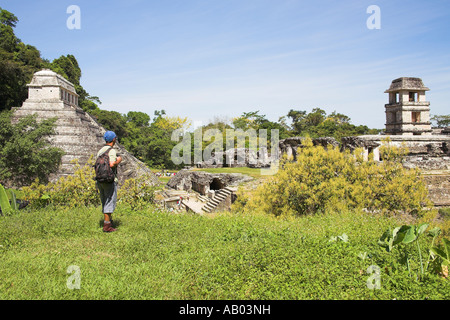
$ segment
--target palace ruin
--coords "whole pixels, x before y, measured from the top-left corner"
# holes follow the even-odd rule
[[[430,102],[426,101],[425,93],[431,89],[425,87],[420,78],[403,77],[394,80],[385,92],[389,94],[389,100],[385,106],[386,118],[385,134],[348,137],[343,138],[340,144],[334,139],[327,137],[313,139],[314,145],[339,146],[342,150],[347,149],[352,151],[359,147],[363,148],[365,157],[373,156],[375,160],[381,161],[379,147],[387,142],[392,145],[408,147],[409,153],[404,162],[405,167],[416,167],[422,169],[430,191],[430,197],[436,206],[450,206],[450,141],[450,128],[440,129],[432,129],[430,121]],[[52,145],[60,148],[65,152],[59,170],[49,178],[51,182],[61,177],[73,174],[76,168],[75,159],[82,167],[104,144],[103,135],[106,130],[92,117],[78,106],[78,96],[72,83],[50,70],[45,69],[35,73],[31,82],[28,86],[28,98],[21,107],[14,109],[14,121],[29,114],[36,114],[38,119],[57,118],[55,132],[49,139]],[[205,204],[222,192],[221,198],[233,199],[236,186],[246,181],[240,177],[227,177],[219,175],[180,172],[167,186],[172,191],[181,190],[196,191]],[[212,154],[211,158],[195,165],[202,168],[209,167],[245,167],[264,168],[269,167],[272,159],[267,150],[263,148],[259,151],[233,149]],[[119,143],[115,147],[124,160],[119,167],[121,183],[128,178],[145,176],[154,184],[159,184],[159,180],[144,164],[123,148]],[[302,145],[303,137],[290,137],[279,142],[279,152],[295,158],[297,150]]]
[[[342,139],[342,149],[348,149],[352,151],[358,147],[363,147],[366,158],[372,153],[374,160],[381,161],[379,149],[381,145],[386,144],[400,147],[404,146],[408,148],[409,152],[404,162],[405,167],[413,168],[416,167],[425,170],[450,170],[450,136],[447,129],[435,130],[431,129],[430,114],[430,102],[426,101],[425,92],[431,90],[425,86],[420,78],[412,78],[402,77],[392,81],[390,88],[385,91],[389,96],[389,103],[385,105],[386,113],[386,127],[384,135],[366,135],[354,137],[346,137]]]
[[[390,88],[385,91],[389,96],[389,103],[385,104],[386,118],[386,126],[384,135],[368,135],[345,137],[341,139],[340,149],[353,151],[357,148],[362,148],[366,159],[371,155],[376,162],[384,160],[380,157],[380,149],[381,145],[403,146],[408,148],[408,153],[403,162],[403,166],[407,168],[418,168],[422,170],[423,176],[429,190],[430,198],[436,206],[450,206],[450,128],[438,129],[432,129],[430,121],[430,102],[426,101],[425,92],[431,90],[425,86],[420,78],[401,77],[392,81]],[[297,148],[301,147],[302,137],[293,137],[280,141],[280,152],[295,157]],[[339,145],[333,138],[312,139],[315,145],[327,143],[333,146]]]

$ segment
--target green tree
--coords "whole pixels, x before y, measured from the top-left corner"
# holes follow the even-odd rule
[[[126,126],[125,130],[127,131],[126,136],[121,138],[120,139],[121,144],[130,152],[139,159],[145,162],[147,151],[144,142],[150,134],[149,126],[150,116],[142,112],[129,111],[125,117],[126,122]]]
[[[57,119],[45,120],[38,123],[36,119],[36,115],[31,115],[23,118],[13,125],[12,121],[12,111],[4,111],[0,113],[0,155],[0,180],[3,184],[7,182],[15,186],[29,185],[37,178],[43,182],[47,181],[50,174],[56,172],[60,164],[63,152],[60,148],[51,147],[47,139],[50,135],[54,134],[54,124]]]
[[[18,23],[18,19],[15,15],[8,11],[1,8],[0,9],[0,24],[8,26],[12,28],[16,27],[17,21]]]
[[[335,111],[334,111],[328,116],[327,120],[331,120],[339,124],[350,123],[351,118],[343,114],[339,113],[338,113]]]
[[[294,110],[290,110],[287,116],[292,119],[292,127],[291,134],[298,136],[308,136],[312,138],[323,137],[333,137],[340,141],[341,137],[368,134],[376,134],[381,131],[376,129],[371,129],[364,125],[357,126],[350,123],[350,117],[335,111],[328,115],[327,115],[325,111],[319,108],[314,108],[309,114],[305,111]]]
[[[326,118],[326,112],[323,110],[319,108],[314,108],[310,113],[306,115],[305,120],[307,128],[308,127],[312,127],[317,126],[323,122]]]
[[[167,117],[165,110],[156,110],[154,113],[155,117],[149,127],[147,133],[142,142],[145,146],[145,161],[150,167],[170,169],[180,169],[183,165],[176,165],[172,162],[171,155],[172,148],[178,143],[176,141],[172,141],[171,139],[173,131],[179,129],[189,127],[189,122],[187,118],[173,117]]]
[[[114,111],[108,111],[99,109],[91,113],[96,117],[98,122],[108,130],[113,130],[118,134],[120,143],[131,153],[150,167],[159,168],[172,169],[181,168],[181,166],[176,166],[171,159],[171,150],[177,143],[171,140],[172,132],[177,129],[188,126],[188,122],[187,118],[173,117],[168,117],[164,110],[155,110],[153,120],[150,124],[151,117],[144,112],[130,111],[125,115],[119,113]]]
[[[151,167],[158,168],[173,169],[181,167],[176,165],[171,161],[171,152],[172,148],[176,145],[176,142],[172,141],[166,130],[163,130],[157,126],[151,126],[149,133],[142,142],[144,143],[145,149],[145,162]]]
[[[29,73],[33,72],[41,68],[43,64],[43,60],[38,49],[33,46],[22,43],[24,42],[19,42],[16,48],[17,48],[15,55],[16,59],[23,64],[24,68],[29,68]]]
[[[26,98],[27,94],[26,81],[27,83],[28,76],[20,63],[16,61],[14,61],[11,54],[0,49],[0,110],[9,110],[13,107],[19,107]]]
[[[118,136],[120,140],[124,138],[128,137],[129,133],[127,123],[127,118],[120,113],[116,111],[111,111],[98,109],[91,112],[92,114],[97,120],[106,130],[110,130],[115,132]]]
[[[13,14],[4,9],[0,8],[0,110],[8,110],[14,107],[19,107],[27,97],[27,89],[26,84],[30,82],[32,77],[33,73],[37,71],[43,66],[44,62],[40,56],[40,52],[34,47],[23,43],[14,35],[14,29],[19,19]]]
[[[292,134],[295,135],[300,135],[305,129],[304,119],[307,113],[306,111],[295,110],[291,109],[288,113],[287,115],[290,119],[291,117],[292,125]]]
[[[234,129],[240,129],[244,131],[250,129],[254,129],[258,134],[258,130],[262,129],[267,130],[267,134],[268,146],[270,149],[270,143],[272,135],[272,130],[278,130],[279,139],[283,139],[288,137],[289,133],[281,118],[278,122],[274,122],[267,119],[266,115],[262,115],[257,111],[249,112],[245,112],[240,116],[233,119],[233,123]]]
[[[432,121],[436,124],[438,128],[444,128],[450,126],[450,115],[433,115],[431,118]]]
[[[55,72],[63,76],[74,85],[79,85],[81,77],[81,70],[77,61],[75,57],[69,54],[69,55],[60,57],[56,59],[54,59],[50,65],[50,68]]]
[[[314,135],[314,128],[322,123],[326,118],[326,112],[319,108],[315,108],[309,113],[303,111],[289,110],[288,117],[292,118],[293,126],[293,133],[297,135]]]
[[[126,116],[128,122],[133,124],[137,127],[145,127],[149,126],[150,118],[151,117],[147,114],[143,112],[129,111]]]
[[[18,18],[13,14],[4,9],[0,8],[0,47],[8,52],[14,52],[16,49],[16,45],[21,41],[15,36],[13,28],[15,28],[18,21]]]
[[[266,115],[261,115],[260,116],[259,111],[255,111],[251,112],[243,112],[243,114],[242,115],[238,117],[233,119],[233,124],[235,129],[241,129],[245,131],[245,130],[252,129],[258,129],[260,125],[264,122],[268,121],[265,116]]]

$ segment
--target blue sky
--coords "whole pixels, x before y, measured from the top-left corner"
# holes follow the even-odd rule
[[[102,102],[101,108],[120,112],[141,111],[153,115],[154,110],[165,109],[168,115],[187,117],[193,122],[200,121],[205,124],[216,117],[230,119],[246,112],[258,110],[274,121],[288,113],[290,109],[310,111],[317,106],[330,113],[335,111],[349,115],[355,125],[363,124],[373,128],[383,128],[385,121],[384,104],[389,100],[385,91],[393,79],[404,76],[420,77],[431,90],[426,94],[433,114],[450,114],[450,0],[416,1],[356,1],[234,0],[159,0],[111,0],[107,1],[83,0],[0,0],[0,7],[14,13],[19,19],[15,32],[22,41],[38,48],[43,58],[52,60],[62,55],[73,54],[77,59],[83,72],[81,83],[89,94],[99,97]],[[77,5],[81,10],[81,30],[69,30],[65,23],[70,15],[66,11],[69,5]],[[381,13],[381,29],[369,29],[365,23],[371,15],[365,11],[371,5],[378,5]]]

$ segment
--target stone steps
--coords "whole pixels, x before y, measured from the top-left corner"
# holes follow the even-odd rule
[[[206,213],[211,213],[215,211],[220,204],[224,201],[233,193],[233,189],[232,189],[228,187],[224,187],[226,188],[220,190],[216,192],[215,196],[207,201],[206,204],[202,207],[202,211]]]

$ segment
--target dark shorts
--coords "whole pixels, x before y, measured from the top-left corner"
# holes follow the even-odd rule
[[[118,183],[115,182],[111,183],[97,183],[97,187],[99,191],[102,205],[102,212],[105,213],[113,213],[116,206],[117,198],[117,184]]]

